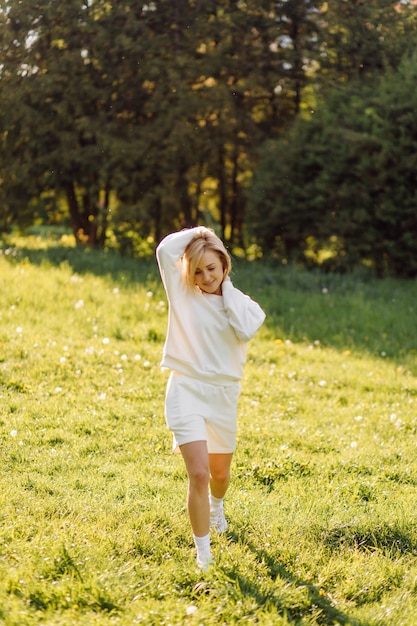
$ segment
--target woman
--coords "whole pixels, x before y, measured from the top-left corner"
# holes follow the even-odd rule
[[[229,484],[231,462],[236,443],[237,404],[248,342],[263,323],[265,315],[259,305],[234,287],[229,277],[231,259],[221,240],[210,230],[202,226],[170,234],[164,238],[156,249],[157,259],[169,306],[168,330],[161,365],[172,370],[168,381],[165,406],[166,421],[173,434],[174,448],[181,451],[188,475],[188,511],[197,553],[197,564],[205,571],[213,561],[210,546],[210,527],[224,533],[227,528],[223,507],[223,500]]]

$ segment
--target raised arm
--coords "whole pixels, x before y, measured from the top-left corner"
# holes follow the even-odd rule
[[[162,280],[167,293],[172,294],[182,281],[181,272],[181,258],[186,247],[196,234],[204,228],[199,226],[194,228],[184,230],[167,235],[159,244],[156,250],[156,256]]]

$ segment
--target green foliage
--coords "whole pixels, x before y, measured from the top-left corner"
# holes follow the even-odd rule
[[[398,66],[403,55],[413,50],[413,2],[408,0],[400,3],[394,0],[369,0],[365,2],[338,0],[322,3],[323,18],[327,27],[322,31],[321,66],[324,85],[339,82],[343,84],[360,79],[365,82],[381,73]]]
[[[239,410],[239,440],[226,507],[230,527],[226,536],[212,537],[217,566],[204,575],[196,569],[185,504],[186,480],[182,459],[171,453],[171,440],[162,416],[167,376],[159,368],[167,317],[166,303],[154,261],[123,259],[117,256],[63,245],[58,232],[55,239],[11,240],[1,247],[0,415],[0,580],[0,620],[5,626],[145,624],[219,624],[306,625],[413,626],[417,608],[415,591],[417,539],[414,508],[417,470],[415,451],[417,386],[414,282],[389,279],[373,281],[367,273],[339,276],[236,260],[233,279],[236,285],[250,292],[268,312],[266,324],[250,344]]]
[[[248,244],[245,188],[257,167],[257,148],[267,140],[282,137],[293,142],[290,129],[295,117],[317,109],[333,85],[372,84],[376,76],[398,67],[403,52],[413,47],[416,25],[411,2],[358,2],[306,0],[226,2],[117,2],[77,0],[36,3],[9,0],[0,4],[0,228],[4,231],[31,223],[70,224],[78,243],[105,248],[108,237],[126,253],[134,254],[138,238],[159,240],[168,230],[203,221],[214,224],[225,239],[244,250]],[[305,212],[298,230],[293,228],[285,243],[298,257],[303,251]],[[319,136],[312,132],[311,161],[317,162],[316,152],[324,149]],[[336,151],[341,139],[335,137],[331,148],[344,166],[346,157]],[[314,201],[319,209],[323,203],[321,191]],[[296,178],[305,178],[304,164]],[[394,201],[403,203],[406,190]]]
[[[79,240],[93,245],[104,244],[109,216],[109,193],[114,189],[120,167],[134,158],[139,149],[134,128],[146,94],[136,83],[137,64],[143,53],[145,42],[129,8],[97,2],[90,4],[73,0],[59,5],[52,2],[44,3],[40,13],[38,6],[22,5],[18,2],[11,2],[2,14],[2,46],[3,54],[1,76],[3,154],[7,156],[1,167],[5,172],[3,205],[15,207],[15,179],[32,197],[47,189],[53,192],[58,201],[62,196],[67,200],[70,223]],[[11,173],[9,164],[10,155],[17,157]],[[21,216],[19,211],[15,218],[19,223]]]
[[[280,256],[306,263],[321,262],[320,252],[328,250],[327,267],[347,270],[361,263],[371,263],[379,275],[389,271],[399,276],[412,277],[417,275],[417,256],[412,234],[417,228],[415,207],[416,197],[417,146],[415,140],[417,125],[416,56],[406,56],[397,71],[387,73],[370,88],[360,83],[351,84],[330,94],[325,104],[309,119],[299,119],[287,136],[279,142],[269,142],[262,148],[259,167],[253,181],[250,196],[252,227],[259,241],[264,241],[266,249],[275,250]]]
[[[4,157],[1,161],[3,203],[7,214],[6,225],[21,220],[23,206],[46,190],[54,192],[58,200],[65,198],[72,227],[79,241],[104,246],[108,226],[125,234],[134,227],[143,236],[152,235],[157,239],[174,225],[195,223],[202,212],[209,179],[216,181],[220,223],[224,232],[229,225],[232,239],[242,226],[241,189],[255,144],[279,126],[274,101],[282,99],[285,110],[287,97],[274,92],[279,75],[286,74],[279,61],[278,43],[273,50],[270,44],[277,41],[276,21],[269,2],[230,3],[222,7],[215,3],[183,2],[180,8],[168,3],[110,3],[99,0],[92,3],[74,0],[61,4],[25,5],[13,0],[0,13],[0,81],[0,135]],[[111,195],[118,201],[110,206]],[[16,193],[24,188],[26,195]]]

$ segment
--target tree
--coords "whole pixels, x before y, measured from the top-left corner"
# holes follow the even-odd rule
[[[1,46],[3,53],[1,76],[2,141],[4,155],[15,154],[18,158],[14,176],[5,162],[3,169],[5,202],[13,206],[14,190],[13,180],[17,177],[21,186],[37,194],[49,189],[66,198],[71,222],[77,241],[86,241],[92,245],[103,244],[106,234],[110,192],[126,152],[131,151],[132,119],[135,110],[139,110],[138,101],[147,97],[144,90],[135,86],[136,63],[133,56],[140,56],[134,45],[140,33],[140,28],[129,6],[111,8],[108,3],[73,0],[64,3],[44,2],[41,8],[37,3],[22,3],[11,0],[2,14]]]
[[[282,70],[282,77],[276,88],[289,99],[289,109],[293,111],[293,116],[299,113],[304,99],[304,91],[311,80],[311,76],[318,61],[321,23],[321,10],[322,2],[315,0],[283,0],[275,2],[277,26],[276,39],[274,44],[279,52],[279,56]]]
[[[275,89],[283,72],[278,49],[272,45],[278,38],[279,22],[270,2],[192,2],[110,3],[103,0],[69,0],[63,4],[8,1],[3,7],[0,40],[2,55],[0,74],[4,153],[16,155],[14,171],[3,161],[3,194],[6,204],[13,205],[13,180],[19,179],[31,198],[48,191],[66,199],[76,240],[103,245],[110,216],[113,228],[123,233],[134,228],[145,236],[150,232],[158,234],[174,226],[194,224],[204,209],[202,201],[210,187],[218,201],[218,213],[212,217],[220,222],[222,234],[231,240],[242,239],[244,198],[242,190],[250,170],[256,145],[268,135],[281,133],[283,124],[294,114],[285,95]],[[109,200],[113,195],[117,201],[109,217]],[[11,219],[22,218],[22,206]]]
[[[103,246],[110,228],[126,250],[133,249],[135,238],[153,236],[157,241],[166,231],[203,220],[216,227],[227,242],[244,247],[248,224],[245,190],[253,173],[258,181],[265,173],[258,174],[257,149],[268,140],[265,149],[283,159],[295,152],[300,125],[294,135],[291,127],[295,119],[313,114],[318,121],[331,112],[327,106],[318,114],[333,85],[358,89],[377,82],[380,74],[398,66],[398,59],[415,32],[411,2],[360,2],[305,0],[248,0],[244,2],[185,0],[152,2],[92,0],[69,0],[65,3],[5,0],[0,3],[0,193],[3,226],[56,214],[55,204],[65,201],[76,241]],[[299,190],[316,183],[315,169],[323,168],[322,153],[329,152],[313,124],[304,128],[309,157],[294,164],[293,170],[281,166],[290,181],[295,172]],[[281,234],[282,245],[298,257],[309,225],[300,208],[300,222]],[[343,165],[346,156],[330,133],[328,141]],[[326,189],[314,201],[323,208]],[[298,190],[302,204],[311,195]],[[352,142],[345,142],[345,150],[355,152]],[[320,218],[324,238],[328,221]],[[287,184],[284,193],[295,194]],[[277,146],[269,141],[281,138]]]
[[[300,118],[285,139],[264,146],[259,167],[250,192],[250,202],[254,233],[259,241],[265,241],[265,247],[281,256],[305,262],[325,248],[332,254],[326,265],[335,269],[348,269],[362,262],[371,262],[379,276],[387,271],[406,277],[417,275],[417,252],[414,241],[417,230],[417,142],[417,83],[416,56],[406,55],[398,69],[387,73],[372,87],[359,81],[329,94],[327,103],[309,120]]]
[[[388,69],[397,67],[404,53],[408,51],[410,30],[414,10],[410,2],[398,2],[398,0],[334,0],[322,3],[321,53],[319,59],[321,84],[331,86],[338,82],[344,84],[348,81],[360,79],[367,80]]]
[[[195,223],[204,210],[204,199],[214,187],[219,212],[213,216],[219,223],[222,236],[232,241],[238,239],[243,231],[243,185],[256,144],[268,133],[278,133],[282,121],[274,104],[279,97],[274,91],[279,75],[278,55],[269,48],[277,29],[275,21],[268,13],[269,2],[225,3],[206,2],[202,3],[169,3],[170,10],[164,3],[155,4],[144,18],[153,34],[152,51],[142,77],[150,87],[150,97],[146,107],[148,117],[142,133],[149,157],[142,171],[137,170],[124,200],[126,204],[131,203],[133,194],[140,198],[136,214],[142,214],[141,207],[158,198],[158,213],[165,229]]]

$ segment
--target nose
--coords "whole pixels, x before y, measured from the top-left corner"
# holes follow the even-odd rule
[[[204,281],[208,281],[210,278],[210,272],[208,271],[204,271],[203,276]]]

